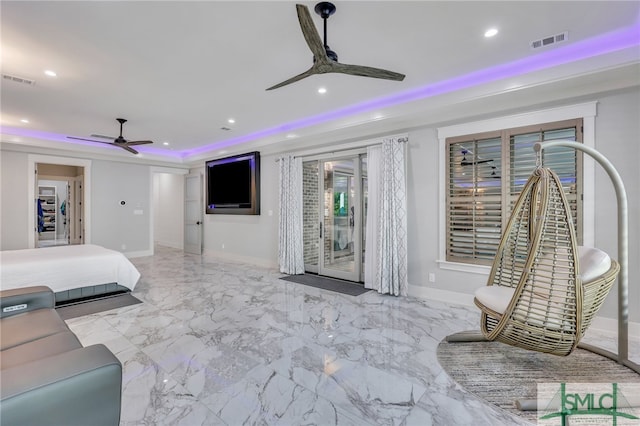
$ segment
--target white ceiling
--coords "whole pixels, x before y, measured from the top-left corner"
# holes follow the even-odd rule
[[[382,68],[406,74],[403,83],[337,74],[314,76],[270,92],[264,89],[310,68],[312,57],[299,28],[294,1],[201,1],[46,2],[1,1],[2,73],[36,80],[32,87],[1,79],[2,142],[18,144],[43,144],[74,150],[91,150],[129,157],[130,153],[102,144],[81,145],[66,139],[66,135],[89,138],[91,134],[118,136],[117,116],[129,119],[123,134],[128,140],[151,139],[155,144],[139,147],[142,157],[184,161],[258,148],[292,147],[299,143],[323,143],[345,129],[409,128],[417,122],[413,119],[426,111],[442,120],[462,99],[479,114],[491,109],[484,100],[490,94],[510,92],[550,83],[548,93],[561,85],[611,85],[616,80],[640,84],[640,1],[550,1],[470,2],[448,1],[335,1],[337,12],[328,21],[328,45],[339,54],[340,62]],[[568,31],[570,41],[535,51],[529,48],[530,41]],[[308,6],[318,29],[322,31],[322,19],[312,11],[316,2],[300,2]],[[500,33],[489,40],[482,35],[490,27],[496,27]],[[46,77],[45,69],[56,70],[57,78]],[[322,96],[316,92],[321,85],[329,91]]]

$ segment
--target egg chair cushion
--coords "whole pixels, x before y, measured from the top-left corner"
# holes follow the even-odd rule
[[[604,252],[596,248],[580,246],[578,247],[580,274],[583,283],[592,281],[606,273],[611,267],[611,258]]]
[[[582,282],[587,283],[601,276],[609,270],[611,266],[611,259],[604,251],[595,248],[579,246],[578,249],[579,260]],[[515,288],[496,285],[482,287],[476,290],[475,297],[478,302],[489,309],[493,311],[501,314],[505,312],[515,292]],[[539,298],[548,299],[548,295],[535,293]],[[560,279],[566,279],[566,277],[559,276]]]

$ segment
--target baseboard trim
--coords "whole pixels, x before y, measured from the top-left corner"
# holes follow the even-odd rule
[[[128,258],[133,258],[151,256],[154,254],[153,250],[144,250],[142,251],[138,251],[126,252],[122,253]]]
[[[154,243],[156,245],[182,250],[184,249],[183,243],[177,242],[172,242],[156,240]]]
[[[269,268],[278,268],[277,262],[268,261],[263,258],[257,258],[249,256],[244,256],[236,254],[223,251],[204,249],[203,252],[203,256],[222,259],[240,263],[246,263],[262,267]]]
[[[429,300],[433,300],[467,306],[475,306],[473,302],[474,296],[470,294],[463,293],[446,290],[432,288],[412,285],[409,285],[408,292],[409,296]]]
[[[410,284],[408,291],[409,296],[427,300],[434,300],[454,304],[468,306],[475,306],[473,302],[474,296],[470,294],[413,285]],[[617,334],[618,330],[618,324],[617,319],[608,318],[606,317],[596,316],[593,320],[590,327],[596,330],[603,331],[609,333]],[[635,336],[640,336],[640,323],[636,322],[629,322],[628,327],[628,333],[630,337]]]

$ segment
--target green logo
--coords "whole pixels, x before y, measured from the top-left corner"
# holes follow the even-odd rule
[[[578,383],[570,384],[568,390],[567,383],[561,383],[559,391],[557,389],[557,384],[552,384],[551,391],[548,385],[544,387],[538,386],[538,406],[540,410],[539,425],[560,425],[564,426],[568,424],[568,420],[571,416],[571,424],[604,424],[616,426],[621,425],[640,424],[638,414],[638,406],[634,407],[623,394],[618,383],[605,384],[601,383]],[[637,384],[622,384],[622,386],[633,386],[637,390]],[[553,392],[549,399],[549,391]],[[632,390],[633,394],[637,394]]]

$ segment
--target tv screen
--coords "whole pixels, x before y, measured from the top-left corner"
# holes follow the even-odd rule
[[[206,161],[207,203],[206,214],[239,214],[256,215],[260,214],[259,207],[259,185],[260,159],[258,151],[241,155]]]

